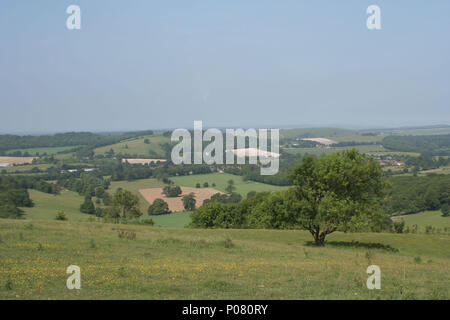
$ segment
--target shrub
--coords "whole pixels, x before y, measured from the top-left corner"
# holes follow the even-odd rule
[[[223,243],[225,248],[230,248],[234,247],[234,243],[233,243],[231,238],[227,237],[225,238]]]
[[[204,182],[203,186],[204,188],[208,188],[209,187],[209,183],[208,182]]]
[[[394,232],[397,233],[403,233],[405,225],[405,224],[404,220],[400,220],[402,221],[394,221],[393,226]]]
[[[170,212],[167,202],[166,202],[162,199],[158,198],[154,200],[153,204],[151,204],[148,208],[148,214],[151,215],[158,215],[171,213]]]
[[[136,239],[136,235],[135,231],[131,230],[118,229],[118,237],[121,239],[127,239],[132,240]]]
[[[168,197],[178,197],[182,192],[181,188],[178,186],[165,186],[163,190],[163,194],[167,196]]]
[[[55,220],[65,221],[68,220],[64,212],[65,211],[58,211],[56,215]]]
[[[201,184],[200,183],[196,183],[196,188],[201,188]]]
[[[444,217],[448,217],[450,214],[450,207],[448,203],[444,203],[441,208],[442,216]]]

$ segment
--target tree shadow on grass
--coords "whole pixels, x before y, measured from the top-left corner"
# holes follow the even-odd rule
[[[353,241],[327,241],[325,242],[325,246],[337,247],[352,248],[376,249],[384,250],[386,251],[393,252],[398,252],[400,251],[396,248],[392,247],[389,245],[387,245],[379,243],[367,243],[351,240]],[[316,246],[316,245],[313,241],[309,241],[305,243],[308,246]]]

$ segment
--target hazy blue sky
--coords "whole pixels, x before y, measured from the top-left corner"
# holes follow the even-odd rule
[[[158,128],[192,127],[194,120],[202,120],[208,127],[295,126],[335,126],[374,127],[450,123],[450,0],[421,1],[335,0],[322,1],[280,0],[199,0],[157,1],[43,0],[37,1],[1,0],[0,8],[0,132],[15,132],[135,130]],[[366,28],[366,7],[374,3],[381,7],[382,30],[372,32]],[[81,6],[82,29],[71,31],[66,28],[66,9],[71,3]]]

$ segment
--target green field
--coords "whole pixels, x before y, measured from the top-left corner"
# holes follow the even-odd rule
[[[33,208],[21,208],[25,213],[25,218],[33,220],[49,220],[54,219],[59,210],[64,210],[66,217],[70,220],[84,221],[91,215],[84,214],[79,211],[80,206],[85,198],[74,192],[66,190],[62,190],[60,195],[54,195],[30,189],[29,194],[35,205]]]
[[[10,154],[19,151],[23,153],[27,152],[32,156],[36,156],[41,155],[41,156],[45,153],[48,155],[55,155],[59,152],[70,150],[79,147],[77,146],[64,146],[62,147],[47,147],[31,148],[19,149],[9,150],[5,153]]]
[[[94,153],[97,155],[100,154],[104,154],[108,152],[112,149],[115,154],[121,153],[124,154],[132,155],[136,154],[141,157],[146,158],[152,158],[156,156],[160,157],[164,157],[165,153],[160,144],[166,143],[170,143],[170,138],[168,137],[153,135],[150,136],[146,136],[136,139],[132,139],[124,141],[119,143],[98,148],[94,149]],[[144,143],[144,139],[149,139],[149,144]],[[150,151],[154,152],[154,154],[150,156]]]
[[[307,244],[312,238],[307,231],[245,230],[217,230],[175,229],[129,225],[117,225],[95,222],[53,221],[33,221],[0,219],[0,299],[239,299],[449,299],[450,239],[448,235],[370,233],[335,233],[329,236],[326,247],[314,247]],[[68,290],[66,286],[66,269],[70,264],[81,267],[81,290]],[[367,266],[372,264],[380,266],[382,274],[381,290],[367,290]],[[118,229],[124,229],[131,234],[135,233],[135,239],[118,238]]]
[[[381,152],[385,152],[387,150],[380,145],[362,145],[358,146],[341,147],[319,148],[283,148],[283,150],[291,154],[300,155],[304,156],[305,154],[319,156],[335,152],[339,152],[345,150],[355,148],[362,152],[366,153],[370,153],[377,154]]]
[[[41,170],[45,170],[55,165],[51,164],[26,164],[24,165],[19,165],[0,168],[0,172],[4,171],[5,169],[6,173],[14,173],[19,171],[23,172],[24,171],[28,171],[36,167]]]
[[[253,191],[259,192],[268,191],[277,191],[282,190],[287,188],[285,187],[277,186],[250,181],[244,181],[241,176],[223,173],[215,173],[211,174],[195,175],[172,177],[170,179],[177,185],[191,187],[195,187],[197,183],[201,183],[202,187],[204,182],[208,182],[210,188],[214,182],[217,186],[213,187],[223,192],[224,192],[229,180],[233,180],[236,188],[235,191],[245,198],[248,192]]]
[[[155,222],[155,226],[165,227],[172,228],[183,228],[188,224],[189,224],[191,220],[190,216],[191,212],[186,211],[184,212],[177,212],[169,214],[161,215],[154,215],[150,216],[153,221]],[[148,217],[146,214],[145,216],[146,220]]]
[[[416,223],[419,227],[419,232],[424,232],[425,226],[428,225],[441,229],[446,228],[450,228],[450,217],[443,217],[440,209],[435,211],[427,211],[414,214],[404,215],[400,216],[396,216],[395,219],[402,219],[405,221],[405,225],[410,227]]]

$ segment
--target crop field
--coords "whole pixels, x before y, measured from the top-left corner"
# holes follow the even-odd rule
[[[16,157],[4,156],[0,156],[0,163],[7,163],[17,165],[28,164],[32,162],[35,158],[36,157]]]
[[[233,180],[236,188],[234,191],[238,193],[245,198],[248,192],[253,191],[259,192],[268,191],[277,191],[281,190],[286,189],[286,187],[276,186],[257,182],[249,181],[244,181],[241,176],[223,173],[214,173],[210,174],[194,175],[185,176],[171,177],[170,179],[177,185],[191,187],[195,187],[198,182],[203,187],[204,182],[208,182],[209,186],[226,193],[226,189],[229,180]],[[212,184],[215,183],[215,186]]]
[[[129,181],[123,181],[111,182],[111,185],[108,191],[112,194],[117,191],[118,188],[122,188],[131,192],[139,198],[140,202],[140,210],[146,215],[149,204],[138,190],[152,188],[160,188],[166,185],[162,182],[155,179],[139,179],[141,180]]]
[[[211,196],[220,192],[213,188],[203,188],[185,187],[181,187],[182,193],[179,197],[168,197],[163,194],[163,188],[155,188],[143,189],[139,190],[140,193],[149,204],[153,203],[154,200],[158,198],[162,199],[167,202],[170,211],[177,212],[184,211],[184,205],[183,207],[182,197],[190,193],[195,193],[196,205],[197,208],[202,205],[204,200],[211,198]]]
[[[104,154],[108,152],[112,149],[115,154],[122,153],[122,154],[137,155],[141,157],[148,158],[149,156],[154,157],[164,157],[165,153],[160,144],[166,143],[170,143],[170,138],[162,136],[152,135],[150,136],[145,136],[137,139],[133,139],[121,142],[116,144],[105,146],[98,148],[94,149],[94,153],[97,155],[100,154]],[[145,138],[149,140],[149,145],[144,142]],[[150,155],[150,151],[152,152]]]
[[[417,234],[337,233],[330,235],[326,247],[309,246],[310,233],[303,231],[249,230],[220,230],[174,229],[144,226],[118,225],[94,222],[54,221],[33,221],[0,219],[1,268],[0,273],[0,299],[255,299],[449,299],[450,236]],[[366,285],[366,267],[373,264],[378,265],[382,273],[382,290],[367,290]],[[81,270],[81,290],[67,290],[66,285],[68,265],[78,265]],[[134,234],[133,238],[119,238],[119,229]]]
[[[427,211],[413,214],[398,216],[394,217],[395,220],[403,219],[405,221],[405,225],[410,227],[417,223],[419,232],[424,232],[425,226],[429,225],[433,227],[442,229],[448,227],[446,228],[450,228],[450,217],[443,217],[440,209],[435,211]]]

